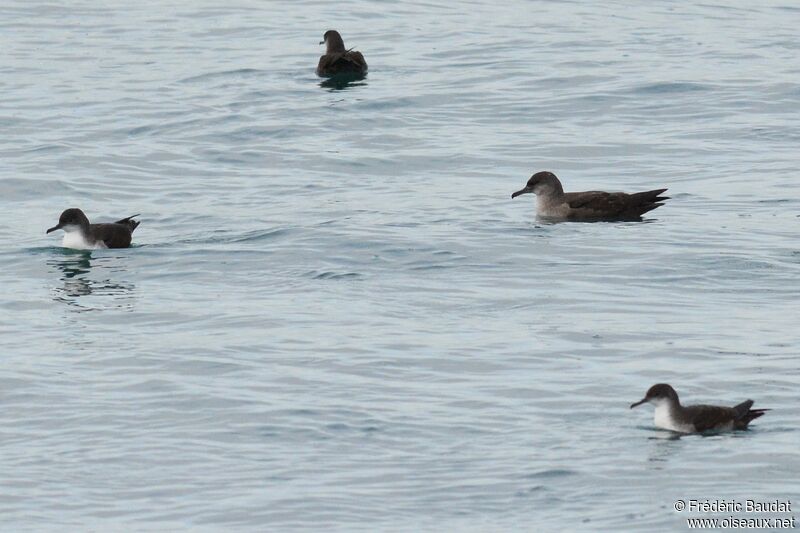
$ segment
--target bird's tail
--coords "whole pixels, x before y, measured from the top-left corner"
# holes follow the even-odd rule
[[[661,196],[668,189],[657,189],[659,190],[654,190],[635,193],[631,194],[631,197],[636,199],[638,204],[647,204],[659,202],[662,202],[669,199],[669,197]]]
[[[140,215],[138,214],[133,215],[117,221],[114,223],[125,225],[129,227],[131,231],[131,233],[137,228],[140,223],[140,221],[133,220],[134,216],[135,217]]]
[[[742,417],[742,421],[745,425],[749,424],[753,420],[765,414],[765,412],[771,409],[751,409]]]
[[[737,415],[736,426],[742,428],[746,428],[751,421],[761,416],[771,409],[751,409],[754,402],[749,399],[745,401],[733,407],[733,408]]]
[[[627,214],[634,218],[640,217],[644,214],[663,205],[663,201],[667,200],[669,197],[659,196],[668,189],[659,189],[631,194]]]

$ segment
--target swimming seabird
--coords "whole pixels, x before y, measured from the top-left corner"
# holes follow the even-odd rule
[[[641,215],[662,205],[668,197],[659,196],[668,189],[660,189],[630,194],[619,192],[590,191],[565,193],[561,183],[554,173],[543,171],[532,175],[524,188],[511,194],[512,199],[523,194],[532,193],[537,194],[537,215],[546,219],[580,221],[606,221],[639,220]]]
[[[341,36],[335,29],[326,31],[320,44],[326,44],[326,53],[320,58],[316,72],[318,76],[325,77],[340,75],[363,76],[367,71],[367,64],[363,56],[360,52],[351,50],[346,50]]]
[[[139,215],[133,215],[112,223],[105,223],[91,224],[81,209],[71,208],[63,211],[57,225],[47,230],[47,234],[61,228],[65,233],[61,245],[68,248],[81,249],[126,248],[130,245],[133,231],[137,228],[140,222],[131,219]]]
[[[709,431],[741,430],[746,429],[751,421],[763,415],[768,409],[751,409],[753,401],[747,400],[733,407],[728,407],[705,405],[682,406],[675,390],[669,384],[656,384],[649,389],[643,399],[630,405],[631,409],[641,404],[648,402],[655,406],[654,419],[655,425],[660,428],[682,433],[691,433]]]

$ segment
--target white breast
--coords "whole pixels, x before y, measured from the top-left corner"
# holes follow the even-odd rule
[[[694,425],[677,423],[673,418],[670,406],[666,401],[655,405],[654,416],[654,424],[659,428],[682,433],[691,433],[695,430],[693,426]]]
[[[102,240],[92,244],[87,241],[81,231],[65,231],[62,242],[62,246],[66,248],[77,249],[81,250],[102,249],[107,248]]]

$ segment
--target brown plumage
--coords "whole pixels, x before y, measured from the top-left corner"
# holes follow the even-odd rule
[[[367,73],[367,64],[363,56],[360,52],[346,49],[341,35],[335,30],[328,30],[324,35],[323,40],[319,44],[326,44],[326,54],[320,57],[316,71],[319,76],[324,77],[328,77],[340,75],[361,76]]]
[[[132,233],[139,225],[140,221],[131,220],[138,214],[117,221],[113,223],[103,223],[91,224],[91,231],[95,238],[104,242],[107,248],[125,248],[130,246],[132,239]]]
[[[768,409],[750,409],[754,403],[753,400],[747,400],[733,407],[703,405],[696,405],[683,407],[684,413],[693,420],[695,431],[700,432],[716,429],[732,422],[733,429],[740,430],[746,429],[749,423],[753,420],[763,415]]]
[[[525,188],[512,194],[512,199],[522,194],[533,193],[537,195],[537,214],[541,217],[559,220],[582,221],[602,221],[639,220],[642,215],[662,205],[669,198],[660,195],[668,189],[660,189],[636,193],[592,191],[565,193],[559,179],[551,172],[544,171],[534,174],[528,181]]]

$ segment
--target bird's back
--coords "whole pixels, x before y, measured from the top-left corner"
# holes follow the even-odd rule
[[[95,239],[104,243],[107,248],[125,248],[130,246],[133,231],[137,228],[140,223],[132,218],[139,215],[134,215],[112,223],[105,223],[91,224],[90,227],[91,232]]]
[[[564,194],[565,199],[571,210],[571,218],[590,220],[614,220],[637,219],[645,213],[662,205],[667,198],[660,196],[666,189],[654,190],[631,194],[620,192],[587,191],[583,192],[572,192]]]
[[[330,76],[340,74],[345,74],[358,75],[367,73],[367,64],[362,54],[356,51],[346,51],[327,54],[320,57],[317,69],[317,74],[323,76]]]
[[[763,415],[768,409],[751,409],[754,401],[748,400],[734,407],[715,406],[707,405],[696,405],[683,407],[683,411],[694,423],[697,432],[720,430],[735,429],[745,429],[751,421]]]

